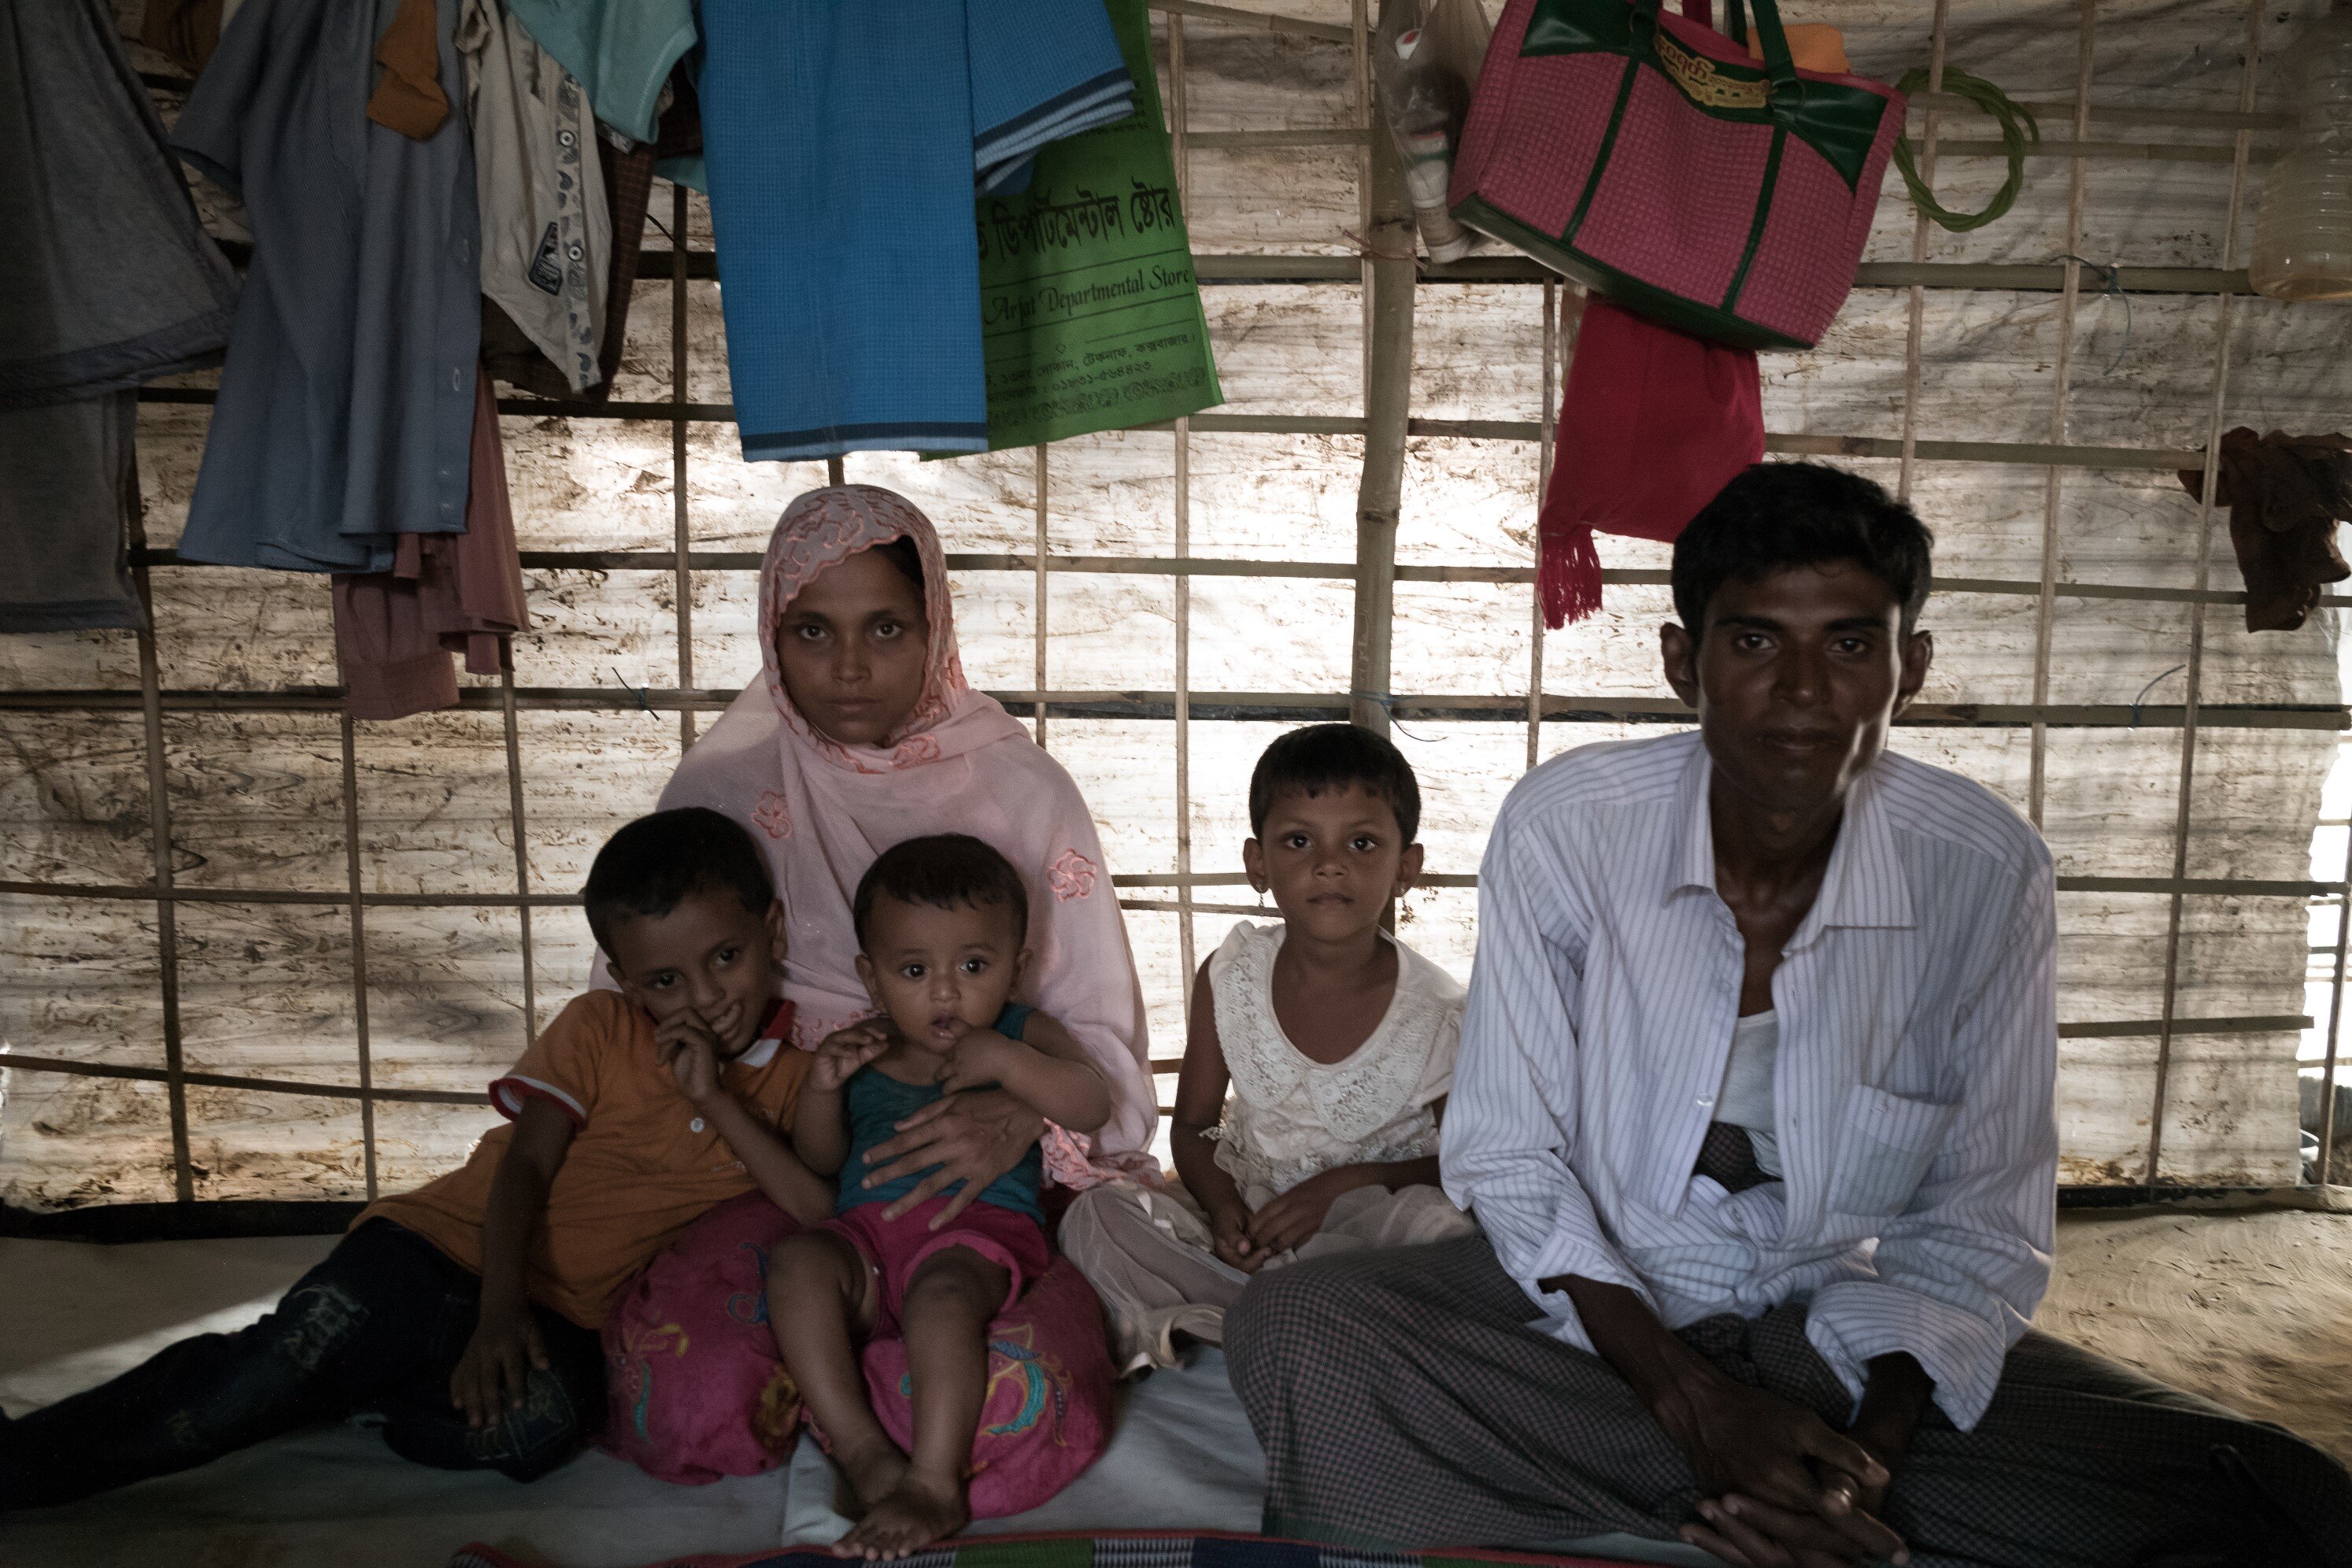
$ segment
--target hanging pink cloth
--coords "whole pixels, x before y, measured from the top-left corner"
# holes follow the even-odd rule
[[[1084,1046],[1110,1082],[1114,1116],[1092,1140],[1049,1128],[1045,1149],[1054,1181],[1080,1188],[1113,1173],[1158,1175],[1149,1150],[1157,1113],[1139,983],[1094,822],[1072,779],[998,703],[967,684],[957,650],[950,585],[938,537],[928,519],[902,496],[875,486],[815,489],[793,501],[774,531],[761,573],[758,623],[763,679],[746,689],[685,758],[659,801],[663,808],[706,805],[742,822],[766,848],[790,921],[783,994],[797,1005],[794,1043],[811,1048],[827,1034],[873,1010],[856,972],[851,900],[863,873],[881,850],[913,836],[963,831],[995,846],[1022,873],[1028,887],[1033,963],[1024,997],[1060,1021]],[[822,572],[854,553],[903,536],[915,542],[923,566],[929,660],[924,690],[907,724],[882,747],[845,747],[814,730],[789,702],[776,661],[775,632],[793,596]]]
[[[512,668],[510,637],[529,626],[497,411],[489,375],[478,375],[465,532],[397,535],[394,565],[388,573],[334,574],[332,605],[336,645],[351,716],[362,720],[390,720],[455,706],[459,698],[452,654],[463,655],[468,673],[492,675]]]
[[[1597,297],[1587,301],[1574,346],[1558,429],[1553,469],[1539,517],[1539,592],[1548,626],[1591,616],[1601,605],[1601,571],[1592,536],[1595,531],[1670,542],[1727,482],[1765,453],[1759,374],[1755,352],[1711,343],[1637,317]]]

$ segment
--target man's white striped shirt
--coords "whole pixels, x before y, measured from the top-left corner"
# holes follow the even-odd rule
[[[1733,1194],[1691,1173],[1726,1069],[1746,952],[1733,915],[1716,891],[1707,752],[1696,731],[1568,752],[1522,779],[1499,813],[1481,871],[1479,942],[1441,1152],[1446,1191],[1481,1221],[1504,1266],[1549,1315],[1550,1332],[1591,1349],[1566,1295],[1539,1291],[1535,1280],[1569,1274],[1633,1288],[1673,1327],[1808,1299],[1810,1341],[1857,1395],[1871,1357],[1907,1350],[1936,1381],[1937,1404],[1963,1430],[1975,1425],[2049,1280],[2056,1170],[2054,882],[2047,847],[2006,803],[1960,775],[1889,754],[1855,781],[1816,903],[1786,948],[1771,988],[1780,1032],[1774,1100],[1785,1179]]]

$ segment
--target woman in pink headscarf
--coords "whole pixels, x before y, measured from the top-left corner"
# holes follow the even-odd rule
[[[974,1195],[1043,1135],[1050,1180],[1074,1189],[1115,1173],[1157,1173],[1148,1150],[1157,1115],[1139,981],[1093,821],[1071,778],[995,700],[970,688],[960,663],[942,552],[931,523],[905,498],[874,486],[813,490],[790,505],[772,538],[761,575],[759,613],[763,673],[691,749],[660,799],[661,807],[710,806],[743,823],[766,848],[790,926],[782,994],[796,1006],[792,1042],[805,1048],[872,1010],[857,973],[850,901],[862,874],[882,849],[918,835],[968,832],[1002,851],[1029,883],[1032,1003],[1066,1026],[1099,1066],[1113,1092],[1113,1117],[1091,1138],[1052,1128],[1002,1091],[972,1091],[943,1098],[877,1151],[876,1183],[937,1167],[890,1211],[895,1215],[959,1181]],[[616,1410],[605,1445],[669,1479],[704,1479],[770,1468],[788,1434],[774,1424],[782,1392],[761,1393],[779,1370],[761,1300],[764,1248],[792,1223],[755,1195],[716,1209],[686,1233],[621,1300],[605,1336]],[[1103,1359],[1093,1300],[1067,1266],[1057,1266],[1014,1310],[1037,1308],[1028,1375],[1067,1379]]]

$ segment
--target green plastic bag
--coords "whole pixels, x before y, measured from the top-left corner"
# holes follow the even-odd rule
[[[1125,121],[1048,145],[1038,153],[1027,193],[982,196],[976,204],[990,446],[997,450],[1173,418],[1222,403],[1161,115],[1144,0],[1108,0],[1108,10],[1136,86],[1136,112]]]

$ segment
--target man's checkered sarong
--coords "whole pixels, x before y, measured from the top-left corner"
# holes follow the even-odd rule
[[[1607,1363],[1529,1328],[1536,1311],[1480,1237],[1424,1247],[1354,1254],[1260,1274],[1226,1317],[1229,1372],[1267,1454],[1266,1533],[1391,1551],[1465,1544],[1540,1550],[1612,1531],[1666,1540],[1696,1514],[1695,1480],[1683,1455]],[[2273,1568],[2352,1564],[2352,1478],[2338,1462],[2283,1429],[2252,1421],[2042,1333],[2030,1332],[2011,1351],[1995,1399],[1973,1432],[1960,1433],[1931,1407],[1884,1510],[1917,1564],[1999,1564],[2005,1568],[2114,1568],[2255,1563]],[[1850,1396],[1805,1338],[1803,1308],[1789,1304],[1753,1321],[1720,1315],[1681,1331],[1681,1338],[1730,1375],[1790,1399],[1843,1428]]]

